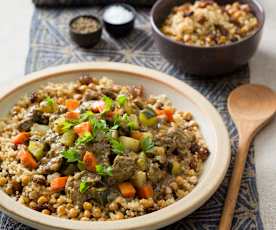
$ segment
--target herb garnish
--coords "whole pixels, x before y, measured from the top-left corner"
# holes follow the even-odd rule
[[[92,135],[90,132],[87,132],[85,133],[80,137],[77,139],[76,144],[77,145],[81,145],[86,144],[92,141],[94,137]]]
[[[141,146],[142,150],[146,153],[150,152],[153,148],[154,146],[154,142],[153,144],[152,138],[148,137],[145,137],[141,142]]]
[[[79,190],[81,193],[85,193],[88,189],[89,187],[89,183],[86,181],[81,181],[79,186]]]
[[[51,106],[55,103],[54,99],[48,96],[45,98],[45,100],[49,106]]]
[[[68,131],[72,128],[80,123],[78,120],[67,120],[63,122],[63,124],[62,131],[64,132]]]
[[[102,99],[104,102],[104,109],[102,113],[104,113],[108,112],[112,109],[113,101],[112,99],[107,96],[103,96]]]
[[[125,95],[118,95],[116,99],[116,101],[119,105],[120,107],[124,106],[125,102],[126,104],[127,98]]]
[[[101,176],[112,176],[112,168],[111,166],[107,166],[107,167],[101,164],[97,164],[96,167],[96,173],[100,175]]]
[[[80,123],[83,122],[90,120],[93,116],[94,115],[92,111],[87,111],[83,113],[80,115],[79,123],[80,121]]]
[[[79,161],[80,157],[80,156],[77,150],[73,148],[70,148],[70,149],[62,151],[61,153],[63,156],[69,163]]]
[[[118,141],[114,139],[110,139],[110,142],[112,146],[112,150],[115,154],[122,155],[124,153],[125,149],[124,145]]]

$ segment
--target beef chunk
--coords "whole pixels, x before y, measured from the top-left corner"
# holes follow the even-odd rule
[[[44,113],[38,109],[34,109],[32,112],[32,117],[34,122],[40,124],[48,125],[49,123],[49,116],[50,118],[49,114]]]
[[[81,181],[86,181],[92,187],[96,185],[101,181],[101,177],[99,175],[85,171],[84,171],[77,173],[73,176],[69,176],[65,188],[66,195],[71,199],[75,205],[82,205],[83,202],[92,198],[94,194],[89,190],[89,191],[82,193],[81,193],[79,188],[80,186]]]
[[[108,183],[110,184],[114,184],[122,182],[127,180],[133,176],[135,171],[135,160],[130,157],[126,156],[119,156],[118,154],[114,160],[114,162],[112,166],[112,176],[108,178]]]
[[[32,117],[28,117],[24,119],[19,123],[18,128],[21,132],[22,131],[29,132],[33,124],[33,120]]]
[[[48,159],[44,158],[40,161],[44,162],[45,160],[45,163],[42,163],[37,170],[39,173],[44,174],[49,174],[55,172],[57,172],[61,167],[63,161],[63,157],[62,156],[58,156],[51,159]]]

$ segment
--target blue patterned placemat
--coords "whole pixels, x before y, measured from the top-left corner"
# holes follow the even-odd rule
[[[231,166],[221,186],[208,202],[195,212],[189,216],[174,224],[164,229],[196,229],[208,230],[217,228],[221,214],[233,163],[237,149],[237,133],[227,111],[226,104],[226,100],[229,92],[239,85],[249,81],[249,71],[248,66],[245,66],[233,74],[208,80],[186,74],[176,69],[161,57],[152,40],[151,32],[148,15],[149,11],[139,11],[136,26],[136,30],[129,36],[119,40],[114,40],[104,31],[102,40],[95,48],[88,50],[84,50],[77,47],[69,38],[67,25],[71,18],[82,13],[87,13],[100,14],[102,9],[96,8],[80,9],[36,9],[32,21],[32,27],[30,37],[30,48],[26,65],[26,73],[28,73],[52,66],[68,63],[90,61],[96,60],[101,61],[110,61],[131,63],[142,66],[155,69],[169,74],[179,79],[184,81],[199,91],[217,108],[226,123],[231,136],[232,152],[232,159]],[[258,196],[256,185],[256,181],[254,157],[254,152],[252,147],[247,161],[233,221],[233,229],[237,230],[258,229],[263,229],[259,211]],[[1,229],[30,229],[25,226],[17,223],[1,213]]]

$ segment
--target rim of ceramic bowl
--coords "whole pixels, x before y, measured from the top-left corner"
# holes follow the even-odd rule
[[[256,31],[248,36],[238,41],[229,44],[210,46],[210,47],[190,45],[177,41],[174,40],[163,34],[155,22],[153,16],[157,7],[158,7],[161,2],[166,1],[164,0],[158,0],[154,5],[151,10],[150,15],[150,22],[153,30],[160,36],[168,42],[174,43],[174,44],[183,46],[183,47],[199,49],[204,49],[208,50],[215,49],[230,47],[243,43],[247,41],[261,32],[264,26],[266,16],[265,13],[264,8],[260,2],[256,0],[250,0],[252,4],[254,4],[257,8],[262,16],[261,17],[257,17],[256,15],[256,11],[254,9],[253,11],[255,15],[260,23],[260,25]]]
[[[198,92],[183,82],[163,73],[153,70],[128,64],[105,62],[95,62],[93,63],[70,64],[46,69],[26,76],[1,95],[0,100],[0,104],[6,98],[17,92],[17,91],[40,81],[51,80],[58,76],[66,78],[70,74],[78,74],[92,72],[102,72],[121,73],[129,76],[133,76],[150,81],[163,84],[171,88],[194,103],[200,110],[203,115],[208,117],[216,131],[214,135],[216,148],[216,153],[213,152],[216,156],[210,164],[209,173],[209,177],[200,183],[186,196],[173,204],[154,212],[137,217],[123,220],[113,221],[74,221],[51,216],[44,215],[25,206],[15,201],[1,190],[0,193],[0,210],[21,222],[40,229],[55,229],[59,230],[64,229],[78,230],[95,229],[101,230],[122,229],[156,229],[172,223],[186,216],[194,211],[206,202],[215,192],[221,183],[227,171],[231,156],[229,135],[221,117],[214,107]]]

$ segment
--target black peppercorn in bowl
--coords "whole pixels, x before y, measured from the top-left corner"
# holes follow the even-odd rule
[[[81,15],[72,19],[69,24],[70,38],[75,42],[81,47],[86,48],[91,48],[97,44],[100,41],[102,33],[102,23],[96,16],[90,15]]]
[[[187,3],[196,4],[196,1],[182,0],[159,0],[154,5],[151,12],[151,24],[153,33],[153,37],[157,47],[162,55],[171,63],[183,71],[189,73],[207,76],[219,75],[232,72],[239,67],[247,63],[254,54],[259,44],[261,38],[265,17],[263,7],[255,0],[240,0],[238,4],[247,4],[250,8],[252,13],[256,18],[258,22],[258,27],[249,35],[241,39],[224,44],[220,44],[209,46],[203,46],[187,44],[184,42],[173,39],[165,34],[162,30],[165,21],[168,17],[174,7]],[[222,6],[226,6],[228,4],[234,4],[235,0],[222,0],[217,3]],[[202,0],[203,4],[209,4],[213,0]],[[194,12],[191,14],[183,14],[183,17],[190,17]]]
[[[122,37],[126,36],[133,30],[136,16],[136,12],[134,8],[131,6],[127,4],[121,3],[116,3],[108,6],[104,9],[103,14],[103,21],[105,28],[110,35],[114,37]]]

